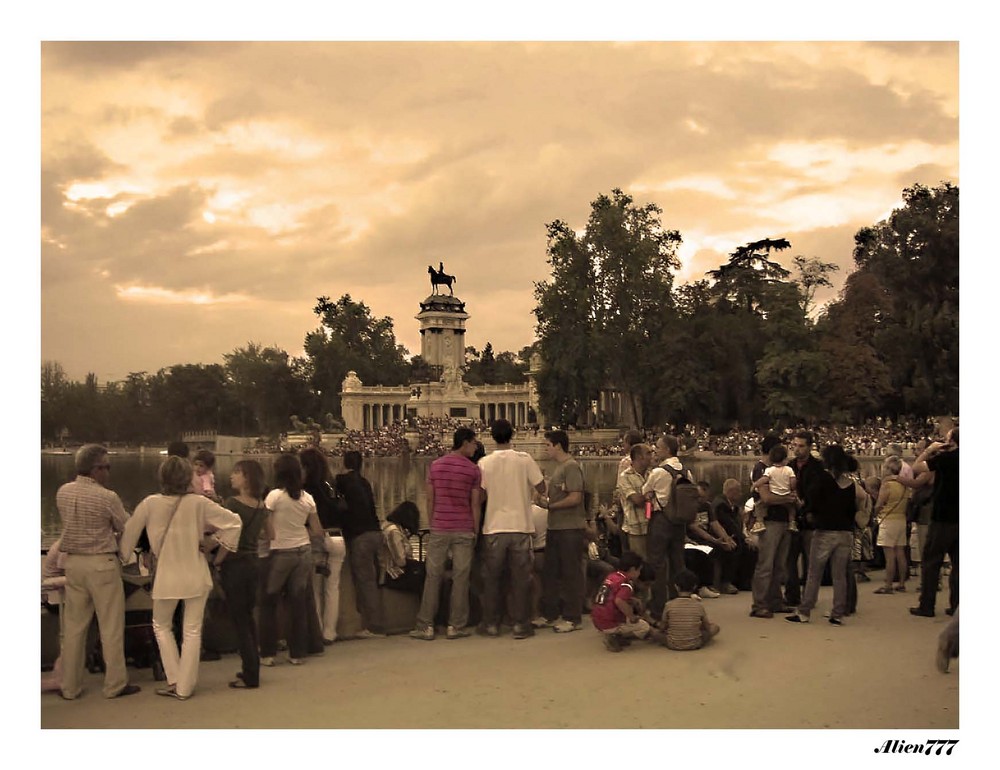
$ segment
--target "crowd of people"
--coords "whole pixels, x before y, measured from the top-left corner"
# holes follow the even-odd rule
[[[727,479],[718,498],[683,465],[680,439],[665,432],[650,444],[638,430],[625,434],[613,506],[589,515],[583,476],[564,430],[545,431],[544,446],[553,468],[546,479],[533,457],[514,448],[512,424],[501,418],[489,427],[496,448],[487,455],[472,426],[456,427],[450,449],[431,464],[427,480],[429,533],[419,533],[419,510],[406,501],[380,521],[358,448],[343,452],[344,473],[332,477],[324,452],[313,446],[274,459],[274,489],[264,489],[264,470],[254,458],[235,463],[230,480],[233,496],[223,502],[215,492],[212,453],[202,449],[189,462],[184,445],[174,445],[159,470],[160,492],[144,499],[129,517],[110,485],[107,448],[87,444],[76,453],[76,478],[59,489],[57,502],[64,527],[55,551],[66,581],[59,694],[70,701],[81,696],[87,629],[96,613],[105,665],[104,696],[121,697],[140,691],[128,681],[123,643],[124,609],[122,567],[141,560],[149,565],[153,630],[167,682],[156,694],[186,701],[196,691],[205,605],[216,580],[221,584],[239,644],[242,668],[230,688],[259,688],[261,668],[275,665],[283,631],[290,665],[299,665],[337,639],[340,564],[349,564],[363,626],[360,639],[386,636],[381,586],[414,591],[422,595],[411,638],[433,642],[443,612],[446,639],[459,639],[477,631],[494,638],[508,625],[514,639],[526,639],[545,627],[562,634],[583,629],[587,612],[609,651],[618,652],[637,638],[674,650],[697,649],[719,634],[702,601],[751,591],[750,618],[767,619],[781,614],[794,624],[810,623],[827,565],[834,589],[827,622],[837,627],[856,610],[858,587],[875,543],[885,552],[886,578],[876,595],[907,591],[911,557],[921,563],[917,616],[933,617],[943,562],[951,560],[947,609],[953,620],[942,639],[937,662],[943,672],[957,652],[958,566],[958,427],[923,448],[911,465],[892,453],[876,478],[860,479],[857,461],[838,442],[816,447],[816,435],[808,431],[762,437],[750,500],[738,479]],[[479,578],[483,617],[470,624],[470,589],[474,572]],[[415,535],[426,535],[426,557],[418,562],[411,546]],[[915,551],[909,546],[911,529],[921,544]],[[440,431],[442,424],[426,421],[427,431]]]

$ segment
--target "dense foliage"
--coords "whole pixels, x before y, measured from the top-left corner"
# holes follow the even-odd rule
[[[573,425],[607,421],[596,409],[601,389],[616,388],[625,398],[627,423],[647,427],[668,422],[679,426],[695,422],[724,430],[734,425],[755,426],[836,420],[859,422],[875,415],[958,413],[958,188],[946,183],[931,189],[918,184],[903,191],[903,205],[886,220],[856,233],[855,266],[839,296],[815,318],[814,299],[817,288],[830,287],[835,265],[798,255],[790,272],[772,257],[793,245],[783,238],[765,238],[737,248],[725,263],[694,283],[674,287],[675,251],[680,235],[662,226],[657,206],[638,207],[620,189],[596,199],[584,234],[577,234],[558,219],[548,226],[551,279],[536,285],[537,346],[544,362],[538,383],[546,420]]]

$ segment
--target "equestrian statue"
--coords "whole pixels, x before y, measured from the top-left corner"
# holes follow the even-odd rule
[[[438,294],[437,288],[440,284],[448,287],[450,296],[454,296],[452,285],[456,280],[455,276],[446,274],[443,267],[443,262],[439,262],[439,269],[435,270],[432,266],[428,266],[428,272],[431,278],[432,290],[432,294]]]

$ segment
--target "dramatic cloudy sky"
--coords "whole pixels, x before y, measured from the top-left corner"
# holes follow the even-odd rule
[[[348,294],[395,320],[398,341],[417,353],[416,304],[430,292],[426,266],[443,261],[470,313],[468,344],[515,350],[533,341],[533,282],[547,278],[545,223],[559,218],[581,228],[595,196],[617,187],[663,208],[662,224],[682,232],[680,281],[701,278],[739,244],[766,237],[787,237],[793,245],[782,260],[801,254],[841,264],[838,287],[850,265],[854,232],[888,215],[906,185],[959,181],[957,43],[350,43],[48,43],[41,48],[41,354],[78,379],[93,370],[103,382],[177,363],[211,363],[251,340],[300,353],[304,335],[316,325],[311,309],[317,296]]]

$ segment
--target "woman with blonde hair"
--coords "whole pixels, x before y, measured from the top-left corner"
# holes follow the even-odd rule
[[[127,522],[120,542],[120,553],[124,559],[131,555],[144,529],[147,533],[156,566],[152,584],[153,614],[152,623],[168,685],[157,690],[157,694],[185,700],[191,696],[197,682],[204,611],[213,583],[208,564],[203,551],[218,545],[231,553],[237,550],[242,524],[239,516],[191,489],[193,467],[186,459],[170,456],[159,467],[160,494],[151,495],[141,501]],[[179,652],[171,627],[174,613],[179,601],[183,602],[183,644]]]
[[[897,478],[902,468],[902,461],[898,456],[892,455],[883,462],[882,471],[883,480],[875,506],[874,512],[878,528],[877,545],[883,548],[886,562],[884,585],[873,593],[885,595],[893,593],[893,577],[898,574],[899,581],[894,591],[905,591],[908,574],[908,567],[905,550],[907,543],[907,528],[906,513],[909,494],[907,489]]]

